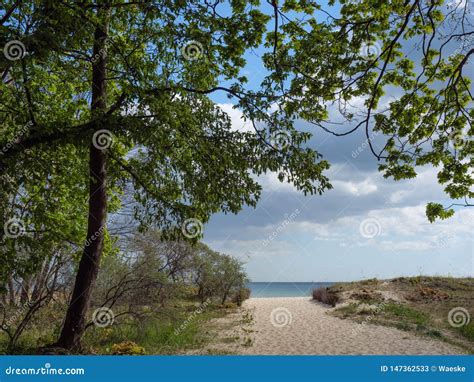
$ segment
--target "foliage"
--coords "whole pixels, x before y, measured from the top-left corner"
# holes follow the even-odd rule
[[[313,289],[312,295],[313,299],[332,306],[334,308],[339,300],[339,297],[337,293],[332,291],[328,288],[324,288],[323,287],[319,288]]]
[[[249,298],[251,293],[250,289],[246,288],[239,288],[232,297],[231,301],[239,306],[241,306],[244,301]]]
[[[145,353],[145,349],[132,341],[125,341],[120,343],[112,345],[112,354],[117,355],[144,355]]]
[[[241,262],[230,256],[216,252],[204,245],[200,245],[195,257],[194,258],[194,271],[192,275],[193,281],[198,287],[198,295],[203,303],[207,299],[215,296],[219,296],[221,304],[224,304],[228,298],[231,298],[232,294],[240,292],[244,288],[248,281]]]
[[[139,354],[142,346],[152,352],[175,352],[181,349],[194,346],[204,339],[199,323],[215,316],[213,301],[220,304],[223,299],[242,302],[249,294],[242,284],[246,279],[241,263],[229,256],[216,253],[203,244],[193,244],[183,241],[167,241],[157,230],[144,233],[137,233],[121,244],[124,250],[104,257],[91,302],[91,313],[88,317],[84,351],[120,354]],[[44,265],[42,271],[32,277],[33,283],[23,279],[12,285],[2,297],[1,312],[0,349],[8,353],[23,352],[36,352],[35,348],[46,345],[57,335],[73,286],[73,255],[61,257]],[[204,264],[203,250],[213,257],[208,271],[212,272],[212,284],[195,284],[196,276],[199,270],[196,266]],[[96,327],[93,312],[100,308],[110,309],[110,314],[104,322],[106,327]],[[199,285],[205,285],[205,303],[196,308],[195,303],[203,298],[199,293]],[[132,340],[140,345],[139,349],[124,340]],[[117,343],[116,347],[110,347],[111,343]],[[39,287],[42,292],[36,292]],[[2,330],[5,335],[1,338]],[[107,322],[110,317],[114,319]]]

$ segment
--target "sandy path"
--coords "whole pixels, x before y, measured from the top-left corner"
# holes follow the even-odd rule
[[[218,351],[224,351],[240,354],[460,354],[462,350],[443,342],[419,336],[392,328],[373,325],[361,325],[350,320],[343,320],[326,314],[329,309],[304,297],[298,298],[251,298],[244,303],[244,316],[248,319],[239,319],[240,330],[235,329],[231,332],[223,326],[219,335],[220,339],[239,338],[233,343],[223,340],[218,346],[215,342],[213,348]],[[250,314],[253,318],[253,322],[249,320]]]

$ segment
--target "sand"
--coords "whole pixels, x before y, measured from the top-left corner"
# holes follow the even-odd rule
[[[202,349],[201,353],[265,354],[313,354],[326,355],[349,354],[387,354],[391,355],[402,354],[408,355],[421,354],[463,354],[461,349],[441,341],[392,328],[370,324],[362,325],[348,319],[342,319],[326,314],[332,309],[305,297],[293,297],[291,298],[251,298],[245,302],[241,311],[233,316],[222,319],[218,323],[218,333],[209,348]],[[228,320],[233,320],[233,326]]]

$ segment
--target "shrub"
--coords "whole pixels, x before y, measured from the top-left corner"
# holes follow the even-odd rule
[[[330,305],[335,308],[337,302],[339,302],[339,296],[328,288],[318,288],[313,290],[313,299],[321,302],[325,304]]]
[[[379,280],[376,278],[371,278],[373,279],[369,279],[361,281],[361,284],[366,285],[375,285],[379,284]]]
[[[474,341],[474,324],[472,321],[464,326],[460,327],[459,329],[463,336],[469,339],[469,340]]]
[[[233,302],[225,302],[225,303],[219,306],[219,308],[224,309],[233,309],[237,308],[237,304]]]
[[[112,345],[112,353],[116,355],[144,355],[145,353],[145,349],[134,342],[132,341],[125,341],[120,343]]]
[[[353,299],[364,302],[369,304],[374,302],[383,301],[383,297],[381,293],[376,292],[367,290],[368,289],[363,289],[359,291],[357,291],[352,293],[350,297]]]
[[[241,306],[243,302],[244,301],[249,298],[251,293],[250,289],[246,288],[240,288],[232,297],[231,301],[239,306]]]
[[[412,301],[441,301],[446,300],[450,298],[449,294],[443,291],[434,289],[429,287],[424,287],[419,285],[417,289],[411,294],[407,296],[407,300]]]

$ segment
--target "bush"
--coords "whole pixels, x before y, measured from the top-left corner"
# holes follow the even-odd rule
[[[459,329],[462,335],[472,341],[474,341],[474,324],[472,321],[464,326],[460,327]]]
[[[361,289],[363,290],[357,291],[352,293],[350,297],[353,299],[366,303],[370,304],[371,303],[382,301],[384,300],[382,294],[378,292],[371,291],[366,289]]]
[[[145,349],[134,342],[132,341],[125,341],[120,343],[112,345],[112,353],[116,355],[144,355],[145,353]]]
[[[241,306],[243,302],[244,301],[249,298],[251,293],[250,289],[246,288],[240,288],[232,297],[231,301],[239,306]]]
[[[339,302],[339,296],[328,288],[316,288],[318,289],[313,289],[313,299],[321,302],[325,304],[330,305],[335,308],[337,302]]]

